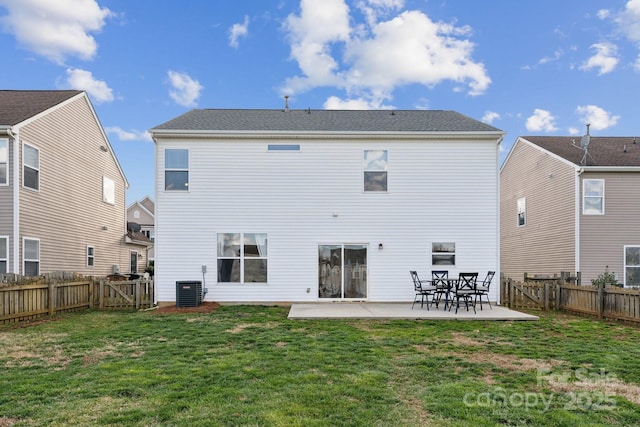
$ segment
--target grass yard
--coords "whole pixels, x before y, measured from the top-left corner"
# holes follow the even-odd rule
[[[25,426],[111,425],[130,426],[523,426],[640,426],[640,328],[559,314],[542,313],[539,322],[420,321],[390,320],[287,320],[288,307],[224,306],[210,313],[164,314],[149,312],[121,313],[91,311],[60,316],[51,321],[25,327],[0,326],[0,427]]]

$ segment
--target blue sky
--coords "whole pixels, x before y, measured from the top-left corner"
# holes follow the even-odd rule
[[[284,95],[289,95],[291,109],[452,109],[506,131],[503,157],[519,135],[583,135],[586,123],[591,123],[591,135],[640,136],[640,0],[273,0],[209,1],[201,0],[0,0],[0,49],[4,58],[0,81],[1,89],[86,89],[128,179],[127,204],[154,194],[154,145],[146,131],[193,108],[284,108]]]

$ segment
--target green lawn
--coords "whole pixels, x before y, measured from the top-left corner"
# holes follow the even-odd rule
[[[640,425],[640,328],[559,314],[542,313],[539,322],[363,320],[287,320],[287,307],[225,306],[209,314],[112,313],[92,311],[58,316],[52,321],[22,328],[0,326],[0,427],[15,426],[119,425],[130,426],[504,426],[623,426]]]

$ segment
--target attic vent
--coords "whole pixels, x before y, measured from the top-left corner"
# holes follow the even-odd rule
[[[284,96],[285,102],[285,106],[284,110],[285,112],[289,112],[290,111],[288,102],[289,96],[287,95]]]

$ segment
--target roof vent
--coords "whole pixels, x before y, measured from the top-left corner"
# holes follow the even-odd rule
[[[285,112],[289,112],[290,111],[288,102],[289,96],[287,95],[284,96],[285,102],[285,106],[284,110]]]

